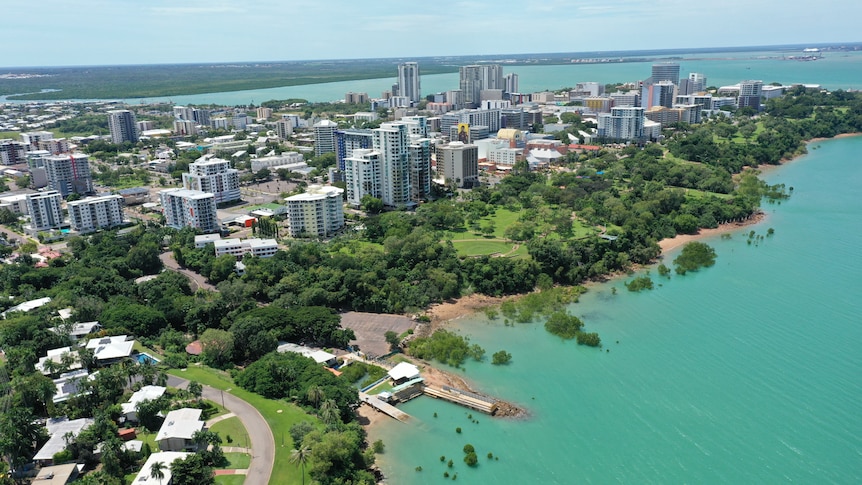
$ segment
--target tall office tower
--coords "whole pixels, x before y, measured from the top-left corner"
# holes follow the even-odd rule
[[[24,142],[15,141],[6,139],[7,140],[0,140],[0,164],[5,165],[12,165],[22,163],[26,160],[27,146]],[[38,149],[38,147],[34,147],[33,150]]]
[[[139,133],[137,127],[137,121],[134,113],[128,110],[112,110],[108,112],[108,123],[112,142],[118,144],[129,141],[135,143],[139,140]]]
[[[612,107],[610,113],[600,113],[598,116],[598,138],[606,140],[637,141],[643,139],[644,135],[644,108],[640,107]]]
[[[91,197],[67,203],[71,228],[81,233],[91,232],[99,229],[119,226],[124,223],[123,210],[123,197],[118,194],[98,197]]]
[[[27,194],[26,199],[27,209],[31,218],[30,227],[31,231],[39,231],[61,227],[63,223],[61,204],[62,197],[59,192],[52,190],[33,194]]]
[[[322,120],[313,125],[315,149],[315,155],[319,156],[326,153],[336,152],[336,144],[335,133],[338,127],[336,122],[329,120]]]
[[[411,194],[410,185],[410,172],[408,148],[409,142],[409,132],[407,123],[384,123],[378,128],[372,130],[373,149],[380,154],[381,182],[381,198],[385,206],[394,207],[403,207],[409,203]]]
[[[653,64],[652,67],[652,83],[658,83],[662,81],[669,81],[676,85],[679,84],[680,72],[680,67],[679,63],[669,62]]]
[[[455,182],[458,187],[463,188],[472,188],[478,185],[478,146],[470,144],[465,144],[461,142],[452,142],[447,145],[442,145],[437,148],[437,169],[438,175],[442,175],[445,180]]]
[[[381,154],[373,149],[355,149],[351,157],[344,158],[344,176],[347,194],[347,203],[354,207],[359,207],[365,194],[377,198],[382,198]]]
[[[446,102],[451,105],[451,110],[459,110],[463,108],[464,102],[464,98],[463,91],[459,90],[450,90],[445,93]]]
[[[186,227],[192,227],[200,230],[204,233],[214,233],[219,231],[219,227],[216,210],[216,205],[213,194],[194,190],[180,189],[165,189],[160,192],[160,201],[163,208],[167,226],[179,229]]]
[[[408,150],[408,157],[410,168],[410,197],[412,201],[417,203],[430,197],[431,185],[431,171],[432,139],[411,135]]]
[[[192,119],[199,125],[210,126],[210,111],[205,109],[200,109],[194,108],[192,111]]]
[[[514,73],[510,73],[505,75],[503,79],[503,84],[502,88],[505,96],[506,95],[519,92],[519,81],[518,74]],[[508,96],[505,97],[508,99]]]
[[[84,194],[93,193],[93,182],[89,166],[88,155],[78,153],[74,154],[43,157],[42,161],[46,174],[48,187],[60,193],[63,198],[72,193]]]
[[[410,136],[426,137],[428,136],[427,117],[423,116],[405,116],[401,118],[400,122],[408,124],[408,128]]]
[[[398,95],[409,98],[410,102],[414,105],[419,103],[421,99],[420,88],[420,71],[418,63],[414,62],[407,62],[398,65]]]
[[[503,89],[503,84],[502,67],[496,63],[489,65],[473,65],[463,66],[459,69],[460,89],[463,93],[463,103],[473,106],[477,106],[481,99],[481,91],[487,89]]]
[[[739,82],[739,95],[737,99],[737,108],[750,107],[759,110],[763,84],[761,80],[747,80]]]
[[[291,237],[300,237],[306,235],[327,237],[344,227],[343,202],[342,195],[345,190],[331,186],[311,185],[307,188],[305,193],[299,194],[289,197],[284,201],[287,208],[288,231]]]
[[[699,93],[704,91],[706,87],[706,77],[701,73],[690,73],[688,79],[680,79],[679,90],[679,95],[687,95]]]
[[[337,166],[339,170],[344,171],[345,167],[344,160],[353,156],[354,151],[360,149],[368,149],[372,148],[372,135],[371,130],[363,129],[350,129],[346,130],[338,130],[335,132],[336,140],[336,156]]]
[[[230,162],[226,160],[215,158],[209,159],[199,159],[189,165],[189,172],[182,174],[184,189],[200,191],[213,194],[216,205],[217,204],[241,199],[239,184],[239,171],[230,167]]]

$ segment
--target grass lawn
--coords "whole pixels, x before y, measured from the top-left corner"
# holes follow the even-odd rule
[[[391,391],[393,387],[390,382],[391,381],[386,380],[366,392],[370,395],[375,395],[385,391]]]
[[[700,199],[709,196],[713,196],[717,197],[721,199],[728,199],[732,197],[731,195],[719,193],[703,191],[703,190],[682,188],[684,190],[687,197],[691,197],[696,199]]]
[[[505,254],[512,250],[514,243],[510,242],[495,240],[472,240],[468,241],[453,241],[453,245],[460,256],[472,256],[487,255],[496,253]]]
[[[301,421],[308,421],[316,425],[320,424],[316,417],[306,413],[295,405],[279,401],[268,399],[235,386],[227,373],[208,368],[191,366],[185,371],[173,369],[168,373],[185,379],[194,380],[217,389],[224,390],[246,401],[258,410],[267,422],[273,434],[275,443],[275,460],[270,483],[274,485],[302,483],[301,473],[299,468],[289,462],[290,453],[293,448],[292,440],[288,432],[292,425]]]
[[[246,477],[245,475],[220,475],[215,477],[215,483],[219,485],[243,485],[245,481]]]
[[[210,430],[219,434],[223,441],[222,446],[227,447],[233,446],[246,448],[250,446],[250,440],[247,432],[238,417],[233,417],[214,423]],[[233,442],[228,442],[227,438],[229,435]]]
[[[155,441],[155,437],[158,430],[146,433],[143,432],[141,427],[139,427],[135,429],[137,430],[136,439],[141,441],[146,444],[149,444],[152,452],[155,452],[159,450],[158,446]]]
[[[246,453],[226,452],[224,454],[227,459],[229,463],[227,466],[220,468],[231,469],[246,469],[249,467],[251,460],[251,456]]]

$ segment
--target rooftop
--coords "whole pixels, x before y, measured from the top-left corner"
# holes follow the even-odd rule
[[[205,424],[200,418],[202,411],[201,409],[183,408],[168,413],[165,420],[156,436],[155,441],[160,441],[173,438],[191,439],[194,433],[202,430]]]
[[[135,485],[159,485],[171,483],[172,478],[171,465],[175,460],[184,459],[191,453],[181,452],[157,452],[150,455],[138,474],[132,482]],[[162,472],[165,478],[158,479],[151,476],[152,465],[156,463],[160,463],[164,465]]]

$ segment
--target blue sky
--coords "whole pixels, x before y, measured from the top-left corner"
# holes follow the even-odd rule
[[[789,44],[862,41],[858,20],[862,17],[862,0],[724,0],[709,3],[678,0],[583,0],[409,1],[373,0],[33,0],[5,2],[0,11],[4,20],[0,35],[0,66],[93,65],[285,60],[590,51]]]

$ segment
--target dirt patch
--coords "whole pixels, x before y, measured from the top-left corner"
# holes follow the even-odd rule
[[[390,352],[389,345],[385,340],[385,334],[388,330],[400,335],[416,327],[416,322],[405,316],[358,312],[347,312],[342,315],[341,325],[354,331],[356,338],[349,343],[371,359],[386,355]]]

